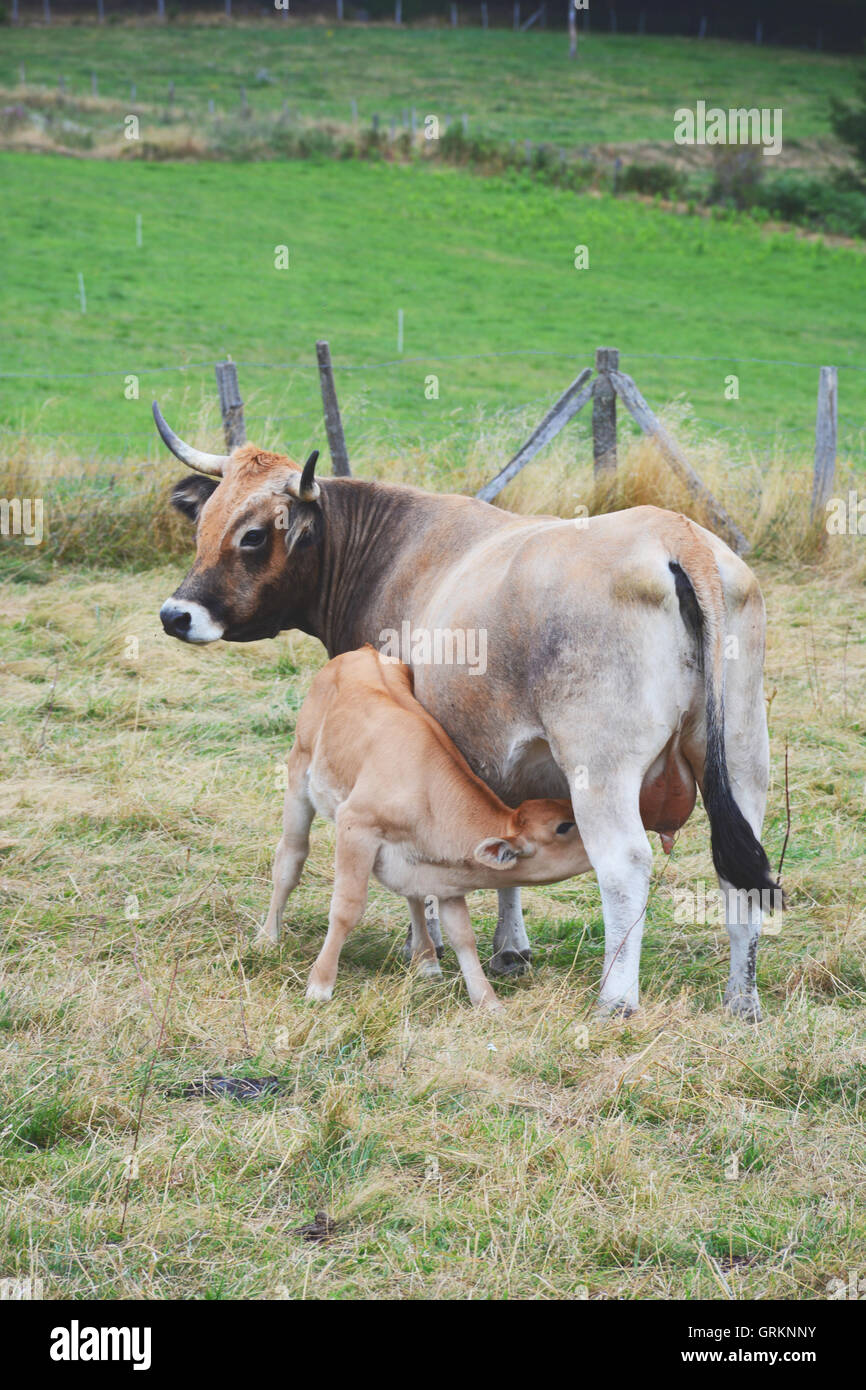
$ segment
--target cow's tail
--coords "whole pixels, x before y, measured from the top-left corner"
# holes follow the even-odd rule
[[[703,800],[710,824],[713,862],[719,875],[738,890],[761,891],[763,903],[771,910],[777,902],[778,883],[773,877],[766,853],[735,800],[729,779],[726,758],[724,726],[724,638],[725,598],[720,574],[711,553],[695,537],[695,543],[681,559],[670,561],[682,614],[698,643],[705,684],[706,720],[706,755],[702,788]]]

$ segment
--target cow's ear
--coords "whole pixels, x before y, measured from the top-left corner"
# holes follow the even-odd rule
[[[219,484],[219,480],[197,473],[192,473],[173,486],[171,497],[172,505],[191,520],[196,521],[205,503]]]
[[[283,524],[286,532],[286,552],[290,555],[299,550],[303,550],[316,543],[321,535],[321,512],[317,503],[294,502],[288,509],[287,515]]]

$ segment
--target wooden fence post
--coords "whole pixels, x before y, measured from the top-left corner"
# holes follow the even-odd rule
[[[321,340],[316,342],[316,352],[319,370],[325,424],[332,464],[332,475],[337,476],[351,476],[351,472],[335,387],[328,341]]]
[[[837,369],[833,366],[822,366],[820,370],[816,422],[813,484],[810,515],[813,522],[819,519],[832,492],[834,483],[837,440],[837,414],[838,404]]]
[[[746,553],[750,547],[747,539],[702,482],[675,441],[666,431],[653,413],[631,377],[614,369],[609,369],[608,379],[642,430],[654,438],[671,469],[703,508],[710,526],[725,540],[738,555]]]
[[[593,388],[593,402],[592,419],[594,471],[597,477],[602,472],[615,471],[617,466],[616,411],[616,393],[608,372],[619,370],[619,354],[617,349],[601,347],[596,350],[595,365],[598,375]]]
[[[229,357],[223,362],[216,363],[215,368],[225,440],[229,453],[246,441],[245,425],[243,411],[243,402],[240,396],[236,366]]]
[[[569,57],[574,60],[577,56],[578,50],[576,12],[574,0],[568,0],[569,11],[568,18],[569,40]]]
[[[505,486],[574,416],[591,397],[593,388],[592,384],[586,385],[592,369],[585,368],[545,415],[530,437],[499,473],[475,494],[482,500],[491,501]]]

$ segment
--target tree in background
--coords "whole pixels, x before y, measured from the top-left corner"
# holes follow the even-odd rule
[[[866,180],[866,65],[858,74],[855,98],[853,102],[843,102],[835,97],[831,97],[831,125],[836,136],[851,149],[861,174],[861,179]]]

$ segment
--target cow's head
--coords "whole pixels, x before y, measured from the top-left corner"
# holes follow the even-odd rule
[[[152,408],[159,433],[171,451],[183,462],[197,471],[174,485],[172,504],[196,524],[196,559],[188,575],[159,611],[165,632],[181,640],[199,644],[216,640],[249,641],[275,636],[283,627],[298,625],[291,619],[299,598],[287,586],[306,587],[313,577],[305,571],[315,564],[313,543],[320,525],[319,486],[313,475],[319,451],[311,454],[302,470],[286,457],[245,444],[226,456],[200,452],[183,442],[166,423],[155,401]],[[288,554],[297,554],[291,577],[286,562]]]

